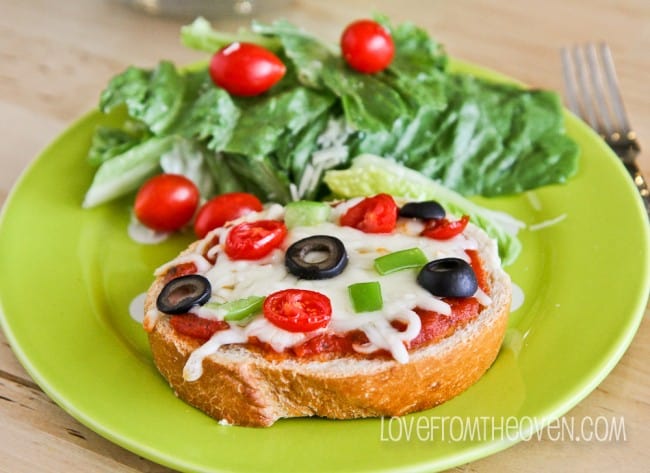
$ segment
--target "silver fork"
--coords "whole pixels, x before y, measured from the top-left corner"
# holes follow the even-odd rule
[[[640,149],[635,132],[631,129],[620,92],[611,52],[607,44],[601,43],[596,46],[591,42],[581,47],[561,48],[561,54],[566,95],[569,107],[575,114],[582,117],[595,130],[601,135],[622,161],[632,178],[644,202],[647,214],[650,218],[650,192],[647,182],[641,173],[636,161]]]

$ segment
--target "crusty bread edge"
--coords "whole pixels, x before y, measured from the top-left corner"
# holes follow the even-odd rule
[[[197,341],[177,334],[169,323],[169,316],[160,316],[155,323],[148,321],[149,339],[155,364],[160,372],[180,398],[218,420],[231,424],[251,426],[269,426],[282,417],[318,416],[339,419],[400,415],[426,409],[442,403],[461,393],[477,381],[493,363],[501,345],[507,324],[511,297],[510,279],[500,266],[495,243],[476,227],[469,225],[465,233],[478,242],[480,254],[487,276],[492,304],[481,312],[477,318],[441,342],[412,351],[410,361],[404,365],[393,360],[344,358],[325,362],[307,362],[293,359],[271,361],[240,346],[226,346],[203,362],[203,375],[197,381],[189,382],[182,379],[183,368],[191,352],[200,345]],[[155,313],[155,299],[165,283],[161,275],[154,282],[148,293],[145,305],[145,314]],[[187,251],[194,250],[196,242]]]

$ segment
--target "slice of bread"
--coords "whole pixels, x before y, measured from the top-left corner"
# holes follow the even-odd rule
[[[189,382],[183,378],[183,369],[191,353],[200,346],[201,342],[179,334],[171,325],[168,316],[160,314],[154,319],[145,320],[155,364],[180,398],[224,423],[247,426],[269,426],[280,418],[316,416],[338,419],[401,415],[430,408],[446,401],[467,389],[483,375],[496,358],[505,333],[511,297],[510,279],[500,266],[495,243],[480,229],[471,225],[464,232],[477,241],[492,303],[473,320],[442,341],[411,350],[409,362],[404,364],[388,358],[362,358],[349,356],[327,361],[312,361],[289,357],[277,360],[268,359],[258,352],[247,349],[245,345],[226,345],[203,361],[203,374],[198,380]],[[155,313],[156,297],[164,285],[164,276],[159,276],[151,287],[145,305],[145,314]]]

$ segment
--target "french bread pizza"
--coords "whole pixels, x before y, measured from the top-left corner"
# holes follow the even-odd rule
[[[339,419],[402,415],[439,405],[469,388],[486,372],[496,358],[505,333],[511,297],[510,279],[501,267],[495,242],[464,216],[449,216],[437,202],[402,202],[386,194],[331,203],[295,202],[283,207],[272,203],[212,230],[158,270],[145,302],[144,327],[148,334],[155,365],[179,398],[225,424],[266,427],[283,418],[311,416]]]

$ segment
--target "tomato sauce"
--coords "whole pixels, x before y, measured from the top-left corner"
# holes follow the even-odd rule
[[[299,345],[291,347],[281,353],[276,352],[273,348],[254,337],[249,338],[248,348],[260,353],[268,359],[279,360],[295,357],[297,358],[323,361],[348,356],[363,358],[391,358],[389,351],[379,350],[370,354],[361,354],[354,350],[354,345],[362,345],[368,342],[366,335],[359,329],[342,334],[324,333],[316,336]],[[406,345],[410,351],[426,345],[436,343],[450,336],[476,318],[482,309],[476,298],[468,298],[443,298],[451,307],[451,315],[445,315],[435,312],[416,308],[415,312],[419,315],[422,325],[420,333]],[[228,329],[228,322],[204,319],[190,314],[171,317],[171,324],[179,333],[204,341],[208,340],[216,331]],[[489,289],[486,274],[477,251],[467,250],[479,287],[487,294]],[[183,272],[190,269],[179,265],[174,277],[181,276]],[[395,321],[392,325],[398,330],[406,330],[403,323]]]
[[[197,268],[195,264],[191,262],[186,263],[182,263],[172,267],[165,273],[164,280],[165,284],[172,280],[186,275],[193,274],[197,273]]]
[[[208,340],[212,335],[218,331],[228,329],[229,325],[226,321],[205,319],[192,314],[184,314],[182,315],[175,315],[170,318],[170,322],[172,326],[177,332],[190,337],[198,339],[204,342]]]

